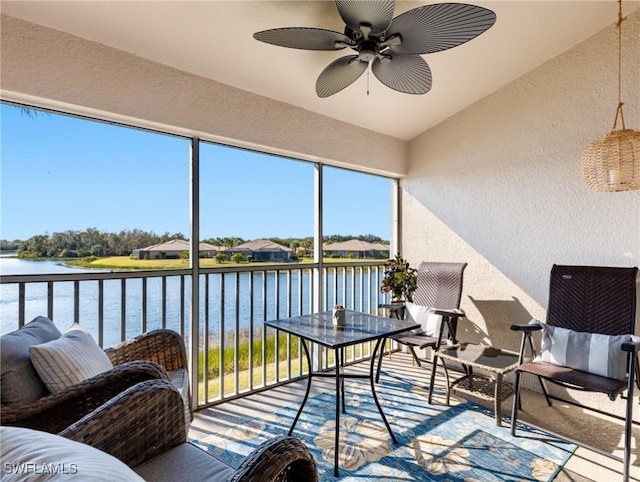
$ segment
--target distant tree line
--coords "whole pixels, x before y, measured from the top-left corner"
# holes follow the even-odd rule
[[[0,249],[4,251],[18,251],[18,256],[25,258],[69,258],[93,256],[97,257],[108,256],[130,256],[133,250],[143,248],[174,239],[188,239],[181,233],[171,234],[167,232],[161,235],[136,229],[130,230],[124,230],[117,233],[103,232],[95,228],[89,228],[83,231],[70,230],[51,234],[36,235],[26,240],[16,240],[12,241],[0,240]],[[313,244],[313,237],[297,238],[282,238],[274,237],[268,239],[281,245],[289,247],[297,254],[303,256],[312,252]],[[340,242],[352,239],[357,239],[374,243],[387,243],[379,237],[369,234],[356,236],[346,235],[329,235],[324,237],[324,242]],[[201,240],[204,242],[218,246],[233,247],[248,241],[239,237],[216,237]]]
[[[83,231],[70,230],[49,235],[36,235],[24,241],[19,241],[18,256],[26,258],[69,258],[93,256],[99,257],[104,256],[129,256],[133,250],[173,239],[185,239],[181,233],[159,235],[137,229],[131,230],[124,230],[117,233],[102,232],[95,228],[89,228]]]
[[[245,239],[238,237],[218,237],[214,238],[203,239],[202,242],[203,242],[217,246],[221,246],[227,248],[236,246],[245,243],[246,241]]]
[[[7,240],[0,240],[0,251],[16,251],[20,248],[19,247],[20,240],[15,240],[11,241]]]
[[[372,243],[379,243],[388,244],[388,241],[384,240],[378,236],[371,234],[364,235],[356,235],[358,236],[350,235],[328,235],[323,237],[323,241],[332,243],[348,241],[348,240],[355,239]]]

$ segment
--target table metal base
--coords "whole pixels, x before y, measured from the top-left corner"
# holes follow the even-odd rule
[[[368,375],[344,373],[344,348],[335,348],[334,352],[335,366],[336,364],[335,374],[326,372],[313,372],[311,356],[305,339],[300,338],[308,362],[309,372],[307,376],[307,385],[305,394],[302,402],[289,430],[288,435],[291,436],[309,396],[313,377],[335,377],[336,387],[335,424],[335,445],[334,476],[339,476],[339,428],[340,412],[346,413],[344,379],[368,379],[370,383],[371,391],[374,401],[384,423],[394,443],[398,443],[384,414],[376,393],[375,388],[374,378],[376,362],[376,356],[380,348],[384,345],[386,338],[378,339],[375,346],[371,359]]]

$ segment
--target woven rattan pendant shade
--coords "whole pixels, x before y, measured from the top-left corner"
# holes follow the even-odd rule
[[[622,0],[619,0],[618,25],[618,103],[612,131],[605,137],[590,144],[582,154],[582,166],[583,180],[590,189],[601,192],[627,191],[640,189],[640,132],[632,129],[626,129],[623,115],[621,97],[621,31],[623,19],[622,12]],[[623,129],[617,129],[619,119]]]
[[[595,191],[606,192],[635,190],[640,189],[640,132],[631,129],[613,130],[604,138],[591,143],[582,154],[582,168],[584,181],[589,188]]]

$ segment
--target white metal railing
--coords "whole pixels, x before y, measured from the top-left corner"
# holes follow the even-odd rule
[[[299,378],[308,371],[298,338],[266,329],[263,321],[310,313],[314,304],[314,271],[318,264],[250,264],[200,269],[198,337],[198,386],[193,395],[199,406],[216,403]],[[109,346],[152,329],[169,328],[179,332],[188,344],[190,337],[191,289],[192,271],[188,269],[30,275],[8,275],[0,278],[1,300],[0,322],[4,333],[23,325],[34,317],[43,314],[61,324],[81,323],[94,335],[101,346]],[[325,263],[322,268],[322,311],[340,303],[346,308],[378,314],[378,306],[387,300],[379,290],[383,273],[383,262],[378,260]],[[355,361],[366,358],[372,353],[371,344],[348,348],[347,361]],[[333,364],[333,353],[321,351],[321,367],[328,368]]]
[[[0,278],[1,304],[0,321],[3,333],[23,325],[38,315],[45,315],[60,324],[80,323],[92,333],[101,346],[109,346],[146,331],[157,328],[170,328],[186,335],[189,297],[185,295],[190,288],[190,269],[160,271],[129,271],[84,273],[5,275]]]

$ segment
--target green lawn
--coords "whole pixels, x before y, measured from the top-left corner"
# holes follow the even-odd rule
[[[189,269],[189,261],[181,259],[165,259],[143,260],[133,259],[128,256],[112,256],[99,258],[92,261],[88,261],[84,259],[70,259],[66,261],[67,265],[87,268],[116,269],[140,269],[144,270],[163,269]],[[269,262],[235,263],[229,260],[219,264],[215,259],[209,258],[200,258],[200,267],[205,268],[229,266],[240,265],[245,266],[249,264],[254,265],[265,265],[274,264]],[[364,260],[341,258],[324,258],[323,262],[328,264],[333,263],[358,262]],[[314,259],[308,258],[301,258],[301,263],[312,263]],[[380,260],[381,264],[387,260]],[[370,261],[369,258],[364,261]],[[294,265],[297,263],[290,263]]]

